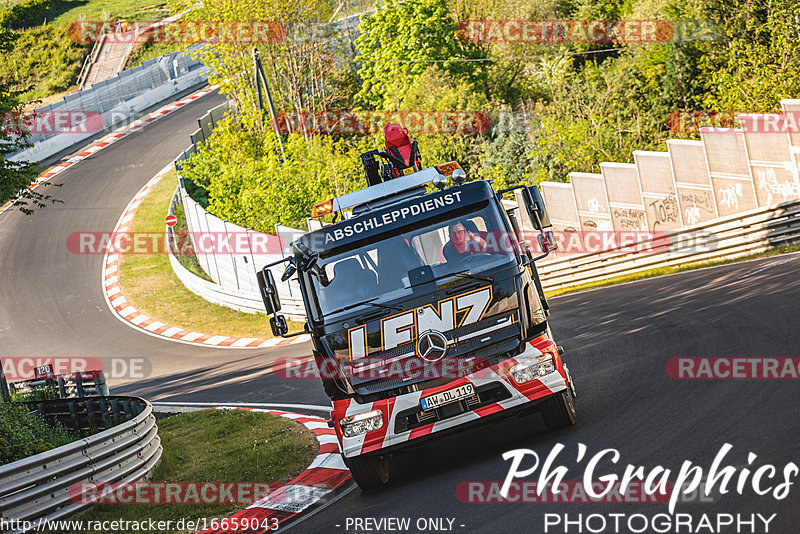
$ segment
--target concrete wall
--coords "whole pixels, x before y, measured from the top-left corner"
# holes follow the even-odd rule
[[[604,180],[602,174],[572,172],[568,174],[574,191],[578,216],[580,223],[580,230],[585,232],[598,231],[609,231],[613,230],[612,220]]]
[[[569,183],[542,182],[540,186],[556,231],[577,226],[582,231],[598,230],[668,232],[763,207],[768,207],[800,197],[800,99],[781,100],[783,114],[738,114],[740,129],[700,128],[701,141],[672,139],[666,142],[666,151],[633,151],[634,164],[609,162],[600,163],[601,174],[576,172],[568,173]]]
[[[642,193],[642,198],[646,211],[648,223],[648,229],[652,232],[660,232],[678,229],[682,226],[682,219],[678,203],[676,187],[672,167],[672,162],[668,152],[634,151],[633,154]]]
[[[648,226],[639,183],[636,167],[630,164],[605,162],[600,165],[602,176],[605,182],[608,204],[612,221],[613,229],[618,232],[631,232],[646,231]]]
[[[296,235],[305,232],[281,226],[280,235],[262,234],[224,221],[206,212],[200,205],[190,198],[183,187],[178,186],[170,210],[172,214],[177,203],[182,203],[190,233],[192,247],[202,268],[214,282],[208,281],[193,274],[183,267],[174,255],[170,254],[170,261],[176,274],[188,289],[210,302],[248,313],[265,313],[264,306],[259,293],[256,272],[263,266],[283,258],[288,251],[284,245],[292,242]],[[279,265],[270,269],[277,283],[282,306],[282,313],[294,319],[304,319],[305,311],[297,282],[285,283],[280,281],[284,266]],[[230,244],[230,251],[220,244],[223,239]]]
[[[739,129],[732,129],[722,132],[714,131],[714,129],[700,128],[701,138],[704,145],[711,183],[715,194],[718,213],[722,217],[753,209],[758,205],[756,199],[743,132]]]
[[[146,62],[141,66],[124,71],[114,78],[95,84],[92,88],[69,95],[63,101],[37,109],[36,112],[64,111],[96,112],[100,114],[104,130],[110,130],[123,123],[134,121],[143,110],[169,99],[177,94],[207,81],[208,68],[178,53],[172,53]],[[13,161],[41,161],[88,139],[101,132],[90,131],[86,133],[34,133],[29,138],[32,146],[7,158]]]

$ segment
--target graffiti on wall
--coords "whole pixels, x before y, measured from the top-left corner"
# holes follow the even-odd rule
[[[659,226],[668,225],[672,228],[676,227],[680,225],[680,214],[677,199],[673,193],[663,199],[654,201],[647,205],[652,211],[653,215],[652,220],[652,231],[656,231]]]
[[[767,205],[777,202],[781,202],[800,197],[800,180],[794,175],[791,179],[783,180],[779,179],[774,168],[769,168],[765,169],[757,169],[756,174],[757,189],[767,194]]]
[[[735,210],[739,210],[739,199],[743,198],[743,189],[742,184],[739,183],[735,184],[729,184],[723,187],[719,188],[719,200],[722,206]]]
[[[593,214],[600,213],[605,213],[605,210],[600,202],[595,198],[590,198],[588,201],[588,206],[589,212]]]
[[[693,225],[713,217],[715,213],[713,201],[713,197],[711,191],[694,190],[692,191],[679,191],[679,204],[683,207],[684,225]]]
[[[645,214],[644,211],[638,209],[620,208],[614,208],[612,214],[614,220],[619,228],[623,230],[646,230]]]

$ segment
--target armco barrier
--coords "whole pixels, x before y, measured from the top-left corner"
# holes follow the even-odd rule
[[[146,61],[141,65],[121,72],[115,77],[95,84],[89,89],[69,95],[62,101],[39,108],[36,112],[72,111],[97,112],[102,116],[104,127],[108,129],[129,119],[136,114],[181,92],[207,82],[208,68],[180,52],[174,52]],[[91,137],[99,132],[81,133],[32,133],[27,140],[32,146],[9,157],[12,161],[40,161]]]
[[[119,416],[128,420],[109,429],[61,447],[5,465],[0,466],[0,519],[33,521],[41,519],[56,520],[67,517],[88,506],[74,491],[70,496],[70,486],[82,482],[132,482],[148,477],[163,453],[151,404],[143,399],[132,397],[94,397],[85,399],[61,399],[33,404],[45,406],[45,416],[55,411],[66,412],[68,417],[78,413],[75,404],[84,401],[87,419],[95,426],[102,418],[101,411],[108,417]],[[14,530],[13,534],[22,533],[24,530]]]
[[[13,392],[18,394],[30,393],[34,388],[47,385],[51,383],[57,386],[60,398],[95,396],[109,396],[110,394],[105,375],[102,370],[92,370],[66,375],[56,375],[49,379],[45,378],[17,381],[8,384]]]
[[[800,200],[793,200],[765,208],[760,208],[671,232],[660,234],[652,240],[646,240],[626,248],[618,247],[610,251],[563,256],[558,259],[542,262],[537,265],[545,290],[551,290],[600,281],[611,278],[657,268],[675,266],[688,263],[728,259],[764,251],[773,247],[800,241]],[[645,250],[648,246],[656,252]]]

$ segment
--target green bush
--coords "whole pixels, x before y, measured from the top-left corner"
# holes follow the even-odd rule
[[[14,32],[16,37],[13,49],[6,53],[0,63],[0,79],[12,82],[12,88],[23,92],[19,96],[21,101],[39,98],[65,91],[74,84],[77,79],[83,61],[89,47],[75,42],[69,38],[65,28],[51,25]]]
[[[363,177],[361,169],[360,154],[372,148],[380,147],[372,136],[354,137],[350,139],[336,139],[326,136],[313,136],[306,140],[300,135],[290,134],[284,142],[285,162],[282,157],[275,137],[269,134],[262,143],[254,136],[229,119],[220,123],[208,143],[182,165],[181,174],[185,180],[208,191],[208,211],[216,216],[242,226],[263,232],[273,232],[276,223],[303,228],[313,205],[332,196],[343,194],[362,187]]]
[[[39,401],[43,400],[58,399],[59,397],[58,385],[54,382],[53,383],[45,384],[31,387],[30,391],[25,393],[17,393],[12,391],[12,400],[16,402]]]
[[[36,415],[30,413],[26,405],[15,403],[0,403],[0,465],[12,462],[70,443],[74,439],[64,427],[59,425],[52,427]]]
[[[25,0],[10,7],[0,10],[0,26],[15,29],[26,28],[41,25],[51,11],[55,11],[67,4],[64,0]]]

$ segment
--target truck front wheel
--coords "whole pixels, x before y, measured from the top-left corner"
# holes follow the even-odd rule
[[[576,420],[576,412],[571,391],[568,389],[565,391],[551,396],[544,401],[541,406],[541,412],[546,426],[551,430],[557,430],[574,424]]]
[[[384,456],[368,456],[366,457],[360,457],[344,458],[345,465],[350,469],[352,477],[362,490],[366,490],[382,486],[388,483],[389,477],[389,459]]]

